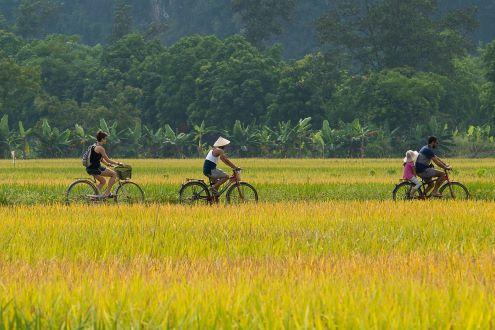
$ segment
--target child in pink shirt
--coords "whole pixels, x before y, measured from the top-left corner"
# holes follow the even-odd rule
[[[414,183],[416,185],[411,190],[410,194],[412,195],[420,188],[421,184],[417,177],[416,176],[415,165],[414,165],[419,153],[415,151],[410,150],[406,152],[406,156],[404,159],[404,166],[403,179],[408,180]]]

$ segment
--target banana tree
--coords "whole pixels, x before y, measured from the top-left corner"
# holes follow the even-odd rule
[[[16,149],[18,145],[17,144],[17,137],[15,132],[10,130],[9,125],[8,119],[8,115],[6,113],[0,120],[0,150],[1,154],[5,157],[9,157],[10,152]]]
[[[64,156],[69,147],[71,142],[70,137],[72,132],[68,129],[61,131],[57,128],[52,128],[45,118],[42,122],[41,127],[37,129],[35,134],[37,139],[37,143],[38,149],[42,157],[57,157]]]
[[[274,145],[275,147],[274,137],[274,133],[272,129],[271,129],[267,126],[263,126],[261,129],[257,130],[256,135],[256,139],[259,144],[259,146],[261,154],[266,155],[270,155],[272,152]]]
[[[250,150],[253,149],[259,145],[259,139],[258,141],[259,136],[258,131],[255,127],[248,125],[243,125],[238,119],[234,124],[232,132],[229,134],[233,141],[235,141],[234,144],[236,147],[235,151],[238,154],[246,153]]]
[[[465,135],[468,142],[469,151],[472,157],[478,157],[485,152],[490,150],[495,138],[491,134],[491,125],[484,125],[482,126],[470,126],[467,130]]]
[[[112,145],[112,149],[113,149],[115,153],[119,153],[118,149],[123,146],[123,142],[127,137],[128,133],[128,129],[118,130],[118,126],[117,122],[113,122],[110,126],[106,120],[102,118],[99,125],[99,129],[109,134],[108,138],[108,142]],[[125,154],[125,149],[124,152]]]
[[[291,121],[282,122],[278,123],[277,127],[272,131],[272,135],[275,137],[275,141],[280,150],[280,154],[284,157],[286,157],[291,154],[301,156],[301,152],[304,150],[306,142],[310,140],[310,125],[311,117],[299,120],[299,121],[296,125],[292,126]]]
[[[306,145],[311,139],[311,116],[306,118],[302,119],[297,123],[293,129],[294,143],[294,148],[295,146],[297,156],[301,157],[304,156],[302,151],[306,150]]]
[[[164,139],[163,143],[167,146],[172,146],[174,149],[174,154],[180,158],[184,158],[184,148],[190,140],[189,134],[181,133],[176,133],[167,123],[164,127]]]
[[[21,146],[22,150],[23,157],[24,159],[28,158],[31,152],[31,149],[29,141],[30,136],[33,134],[33,128],[25,129],[23,123],[19,120],[18,127],[18,140]]]
[[[321,153],[321,158],[325,158],[325,142],[323,138],[321,130],[316,132],[311,136],[311,140],[315,146],[318,146]]]
[[[202,156],[205,152],[205,148],[206,150],[203,140],[204,136],[214,131],[215,127],[207,127],[204,121],[199,125],[195,125],[194,124],[192,133],[193,139],[196,143],[196,145],[197,151],[199,156]]]
[[[140,122],[137,122],[134,127],[135,128],[130,128],[129,127],[127,136],[128,142],[128,146],[127,150],[131,152],[124,153],[126,154],[123,155],[129,157],[132,156],[139,156],[141,153],[142,149],[143,131],[142,126]]]
[[[156,131],[146,126],[143,126],[143,142],[144,156],[146,157],[159,158],[162,154],[164,146],[164,142],[165,138],[164,132],[162,128],[160,128]]]
[[[73,138],[72,140],[75,146],[78,151],[82,151],[86,149],[91,143],[96,138],[89,134],[88,134],[82,126],[76,123],[73,132]]]
[[[371,129],[367,126],[360,123],[359,119],[355,119],[350,126],[351,138],[359,143],[359,150],[360,158],[365,158],[365,150],[366,144],[372,136],[376,135],[377,131]]]

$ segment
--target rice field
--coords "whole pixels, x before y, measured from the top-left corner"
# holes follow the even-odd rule
[[[251,183],[257,188],[261,200],[267,202],[305,201],[366,200],[387,200],[391,198],[392,189],[402,175],[402,160],[391,159],[385,160],[312,160],[290,159],[277,160],[257,159],[238,159],[235,164],[246,170],[242,173],[243,180]],[[2,160],[0,164],[0,205],[31,204],[50,204],[63,202],[66,188],[76,178],[88,178],[79,160],[38,160],[18,161],[15,168],[10,161]],[[143,187],[148,203],[177,203],[179,186],[188,178],[204,178],[202,174],[202,159],[195,160],[126,160],[133,168],[133,179]],[[450,163],[456,168],[452,178],[466,184],[475,199],[486,200],[495,200],[495,159],[473,160],[454,159]]]
[[[257,186],[263,202],[257,205],[184,207],[176,203],[178,188],[186,177],[200,177],[201,160],[128,160],[134,167],[134,179],[142,185],[147,195],[148,204],[128,206],[109,203],[96,206],[66,206],[60,202],[66,187],[75,177],[86,177],[78,160],[19,162],[15,168],[7,161],[0,162],[0,316],[0,329],[27,328],[37,329],[58,328],[146,328],[253,329],[307,328],[328,329],[357,328],[428,329],[435,328],[474,329],[495,327],[495,204],[495,160],[454,160],[454,178],[465,183],[475,195],[474,200],[467,202],[428,201],[396,203],[390,200],[391,190],[400,177],[401,160],[240,160],[240,166],[246,169],[242,177]]]
[[[208,328],[493,328],[495,324],[495,204],[488,202],[470,202],[463,204],[434,202],[430,206],[435,212],[416,211],[422,204],[369,201],[306,202],[247,205],[240,207],[197,207],[193,209],[175,205],[77,207],[53,206],[0,207],[0,325],[5,328],[153,328],[157,327]]]

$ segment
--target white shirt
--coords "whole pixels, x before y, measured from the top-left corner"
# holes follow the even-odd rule
[[[218,164],[218,162],[219,156],[216,156],[216,158],[213,154],[213,150],[209,151],[209,152],[206,157],[206,160],[208,160],[216,164]]]

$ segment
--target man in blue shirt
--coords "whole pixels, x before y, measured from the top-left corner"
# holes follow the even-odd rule
[[[424,146],[420,151],[417,159],[415,164],[415,168],[418,176],[427,182],[432,180],[433,178],[437,178],[432,194],[433,197],[441,197],[441,194],[439,193],[439,189],[446,180],[446,174],[442,171],[438,170],[433,167],[432,162],[441,168],[445,170],[451,170],[451,167],[444,162],[438,157],[436,155],[434,151],[438,146],[439,143],[437,138],[435,136],[431,136],[428,140],[428,145]],[[431,183],[427,189],[426,194],[431,188]]]

